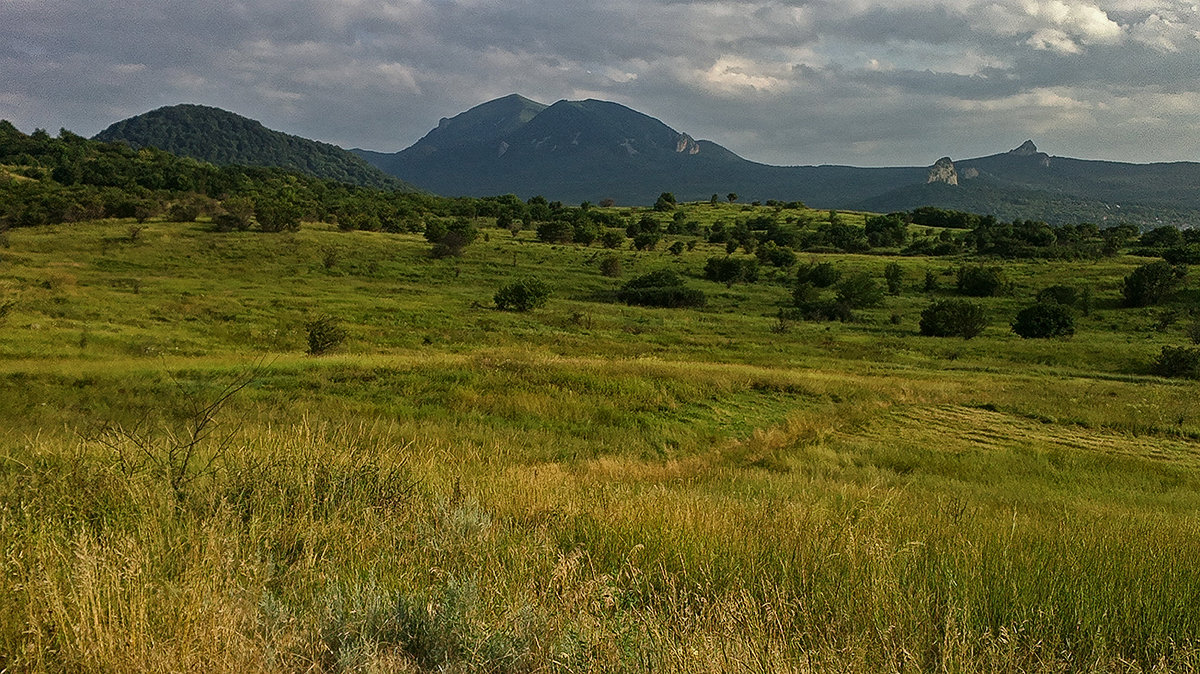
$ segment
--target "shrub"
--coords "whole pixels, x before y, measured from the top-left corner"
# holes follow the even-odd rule
[[[324,314],[311,320],[304,325],[307,333],[308,351],[309,355],[321,355],[341,345],[346,337],[346,332],[335,318]]]
[[[1066,305],[1055,302],[1039,302],[1020,311],[1011,326],[1013,331],[1023,338],[1039,338],[1062,337],[1073,335],[1075,331],[1073,311]]]
[[[574,237],[574,228],[571,223],[563,220],[551,220],[538,225],[536,231],[538,240],[547,243],[567,243],[573,241]]]
[[[436,258],[455,257],[461,256],[466,247],[477,238],[478,232],[469,219],[459,218],[448,224],[440,220],[434,220],[427,223],[424,237],[434,245],[431,251],[432,256]]]
[[[610,254],[600,259],[599,268],[600,272],[604,277],[616,278],[621,276],[622,270],[622,265],[621,260],[616,254]]]
[[[957,287],[959,292],[964,295],[976,297],[988,297],[1000,294],[1004,287],[1005,283],[1002,271],[999,267],[993,266],[972,265],[960,267],[957,274]]]
[[[1079,295],[1077,291],[1074,287],[1066,285],[1053,285],[1039,291],[1036,297],[1037,303],[1053,303],[1068,306],[1074,306],[1079,299]]]
[[[885,267],[884,276],[888,293],[895,296],[901,293],[904,275],[902,267],[897,262],[891,262]]]
[[[841,278],[841,270],[829,262],[823,262],[816,264],[809,264],[801,266],[798,270],[797,275],[797,281],[801,283],[809,283],[818,288],[825,288],[834,285]]]
[[[1153,372],[1161,376],[1200,379],[1200,348],[1164,346],[1153,364]]]
[[[948,337],[957,336],[969,339],[980,334],[987,325],[987,318],[983,307],[977,303],[959,299],[947,299],[934,302],[922,311],[919,324],[920,334],[927,336]]]
[[[637,277],[625,283],[618,292],[618,299],[628,304],[635,305],[674,308],[703,306],[706,302],[706,297],[701,290],[687,287],[682,277],[675,270],[663,269]]]
[[[549,286],[536,277],[526,277],[504,286],[497,291],[494,296],[494,301],[498,309],[525,312],[545,305],[550,295],[550,290]]]
[[[660,240],[661,236],[658,232],[642,232],[635,235],[633,239],[634,248],[638,250],[653,250]]]
[[[857,272],[846,277],[838,283],[836,292],[837,302],[851,309],[868,307],[879,304],[883,298],[883,290],[875,280],[868,274],[864,272]]]
[[[1140,266],[1124,278],[1122,286],[1122,293],[1125,305],[1129,307],[1143,307],[1158,303],[1179,286],[1186,275],[1186,268],[1173,266],[1165,261],[1158,261]]]
[[[752,283],[758,280],[758,264],[756,260],[744,258],[722,257],[712,257],[707,260],[704,273],[704,277],[709,280],[729,284],[740,282]]]
[[[609,228],[600,235],[600,242],[605,248],[614,249],[620,247],[624,242],[626,238],[623,232]]]
[[[284,199],[261,198],[255,203],[254,212],[257,220],[262,231],[273,233],[288,231],[298,231],[300,227],[300,220],[303,212],[300,206]]]
[[[789,248],[780,246],[773,241],[767,241],[758,247],[755,253],[760,263],[781,268],[789,268],[795,265],[797,261],[795,253]]]
[[[178,222],[194,222],[200,214],[200,206],[193,202],[176,202],[168,209],[168,215],[171,221]]]

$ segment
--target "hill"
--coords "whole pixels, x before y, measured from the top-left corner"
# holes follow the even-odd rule
[[[745,159],[712,141],[696,140],[657,119],[615,103],[600,100],[560,101],[548,106],[514,94],[478,106],[446,120],[409,148],[393,154],[352,150],[382,170],[438,193],[477,196],[512,192],[526,198],[537,195],[567,202],[613,198],[619,203],[649,204],[664,190],[683,200],[698,200],[734,192],[744,201],[799,200],[818,208],[900,210],[929,205],[989,213],[1005,218],[1040,219],[1053,223],[1088,221],[1187,225],[1200,218],[1200,197],[1192,187],[1200,180],[1200,163],[1133,164],[1050,157],[1028,142],[1009,152],[950,163],[961,180],[930,183],[932,167],[770,166]]]
[[[268,129],[259,122],[219,108],[190,104],[182,104],[161,108],[114,123],[93,138],[105,142],[122,141],[135,148],[154,147],[171,153],[221,165],[233,164],[284,168],[307,173],[316,177],[362,186],[412,191],[416,188],[371,166],[355,155],[336,146]]]

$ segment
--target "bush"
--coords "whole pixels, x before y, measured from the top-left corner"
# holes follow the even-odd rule
[[[621,260],[616,254],[609,254],[601,259],[599,265],[600,272],[604,277],[616,278],[621,276],[622,270],[622,265]]]
[[[851,309],[862,308],[877,305],[882,301],[884,294],[883,290],[875,280],[868,274],[864,272],[858,272],[848,276],[838,283],[836,294],[837,302]]]
[[[712,281],[730,284],[739,282],[750,283],[757,281],[758,275],[758,264],[756,260],[743,258],[723,257],[712,257],[707,260],[704,273],[705,278]]]
[[[673,270],[663,269],[640,276],[630,280],[618,291],[618,299],[632,305],[675,308],[703,306],[707,301],[703,291],[686,286],[683,278]]]
[[[959,292],[964,295],[976,297],[987,297],[999,295],[1004,287],[1005,283],[1002,271],[999,267],[974,265],[959,267],[957,277],[957,287]]]
[[[1186,275],[1186,268],[1173,266],[1165,261],[1158,261],[1140,266],[1124,278],[1122,286],[1122,293],[1125,305],[1129,307],[1142,307],[1157,304],[1180,285]]]
[[[958,336],[969,339],[981,333],[987,325],[987,318],[983,307],[976,303],[959,299],[945,299],[933,303],[922,311],[919,324],[920,334],[927,336],[946,337]]]
[[[600,242],[605,248],[614,249],[620,247],[624,242],[626,237],[622,231],[612,229],[608,229],[600,235]]]
[[[466,247],[477,238],[478,232],[469,219],[459,218],[448,224],[440,220],[434,220],[427,223],[424,237],[434,245],[431,251],[432,256],[436,258],[457,257],[462,255]]]
[[[638,250],[653,250],[660,240],[661,236],[658,232],[643,232],[635,235],[633,239],[634,248]]]
[[[841,270],[829,262],[823,262],[816,264],[809,264],[801,266],[798,270],[797,275],[797,281],[801,283],[809,283],[818,288],[825,288],[834,285],[841,278]]]
[[[500,288],[494,295],[494,301],[498,309],[525,312],[545,305],[550,295],[550,290],[549,286],[536,277],[526,277]]]
[[[884,276],[888,293],[894,296],[901,294],[904,276],[903,268],[897,262],[891,262],[885,267]]]
[[[1062,337],[1073,335],[1075,331],[1074,318],[1074,313],[1068,306],[1055,302],[1040,302],[1019,311],[1012,325],[1012,330],[1022,338],[1039,338]]]
[[[538,240],[547,243],[568,243],[574,240],[574,226],[569,222],[562,220],[551,220],[538,225],[536,231]]]
[[[331,316],[325,315],[310,320],[304,325],[307,333],[308,351],[309,355],[321,355],[341,345],[346,337],[346,332],[335,318]]]
[[[1153,365],[1153,372],[1163,377],[1172,377],[1200,379],[1200,348],[1164,346]]]
[[[1036,297],[1037,303],[1054,303],[1066,306],[1074,306],[1079,299],[1079,295],[1077,291],[1074,287],[1066,285],[1053,285],[1039,291]]]

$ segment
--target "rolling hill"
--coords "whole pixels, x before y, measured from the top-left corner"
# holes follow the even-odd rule
[[[161,108],[114,123],[95,136],[95,140],[124,142],[136,148],[155,147],[171,153],[221,165],[235,164],[276,167],[299,171],[318,177],[356,185],[415,192],[414,187],[373,167],[358,157],[337,146],[307,139],[268,129],[259,122],[218,108],[189,104],[181,104]]]

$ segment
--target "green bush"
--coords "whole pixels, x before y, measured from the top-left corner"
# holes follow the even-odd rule
[[[494,301],[498,309],[525,312],[545,305],[551,295],[549,286],[536,277],[525,277],[500,288],[494,295]]]
[[[1122,293],[1125,305],[1129,307],[1143,307],[1156,304],[1164,299],[1180,285],[1186,275],[1186,268],[1172,265],[1164,260],[1139,266],[1122,280]]]
[[[621,276],[622,272],[622,265],[620,257],[614,254],[609,254],[600,259],[599,265],[600,273],[604,276],[612,278],[617,278]]]
[[[307,333],[308,351],[309,355],[321,355],[341,345],[347,336],[346,332],[335,318],[324,314],[311,320],[304,325]]]
[[[919,324],[920,334],[927,336],[946,337],[958,336],[969,339],[981,333],[986,327],[988,322],[984,308],[979,303],[958,299],[947,299],[934,302],[922,311]]]
[[[1074,306],[1079,298],[1079,294],[1073,286],[1061,285],[1053,285],[1043,289],[1037,293],[1036,297],[1037,303],[1054,303],[1066,306]]]
[[[614,249],[620,247],[624,242],[626,238],[623,232],[613,229],[607,229],[600,236],[600,242],[605,248]]]
[[[758,264],[756,260],[747,258],[719,257],[712,257],[707,260],[705,267],[704,277],[709,280],[729,284],[741,282],[750,284],[758,280]]]
[[[1196,379],[1200,379],[1200,348],[1164,346],[1153,365],[1153,372],[1161,376]]]
[[[807,264],[800,267],[797,272],[797,282],[802,283],[809,283],[815,287],[824,288],[834,285],[841,278],[841,270],[830,262],[822,262],[817,264]]]
[[[1055,302],[1039,302],[1020,311],[1012,325],[1012,330],[1022,338],[1039,338],[1062,337],[1073,335],[1075,331],[1074,318],[1074,313],[1068,306]]]
[[[996,266],[969,265],[958,268],[957,276],[957,289],[961,294],[974,297],[987,297],[999,295],[1005,287],[1005,281],[1002,270]]]
[[[618,299],[632,305],[673,308],[690,307],[702,307],[706,302],[706,297],[701,290],[687,287],[682,277],[675,270],[663,269],[637,277],[625,283],[618,292]]]
[[[837,302],[851,309],[863,308],[877,305],[883,300],[884,292],[878,283],[866,272],[856,272],[842,279],[837,285],[836,294]]]

